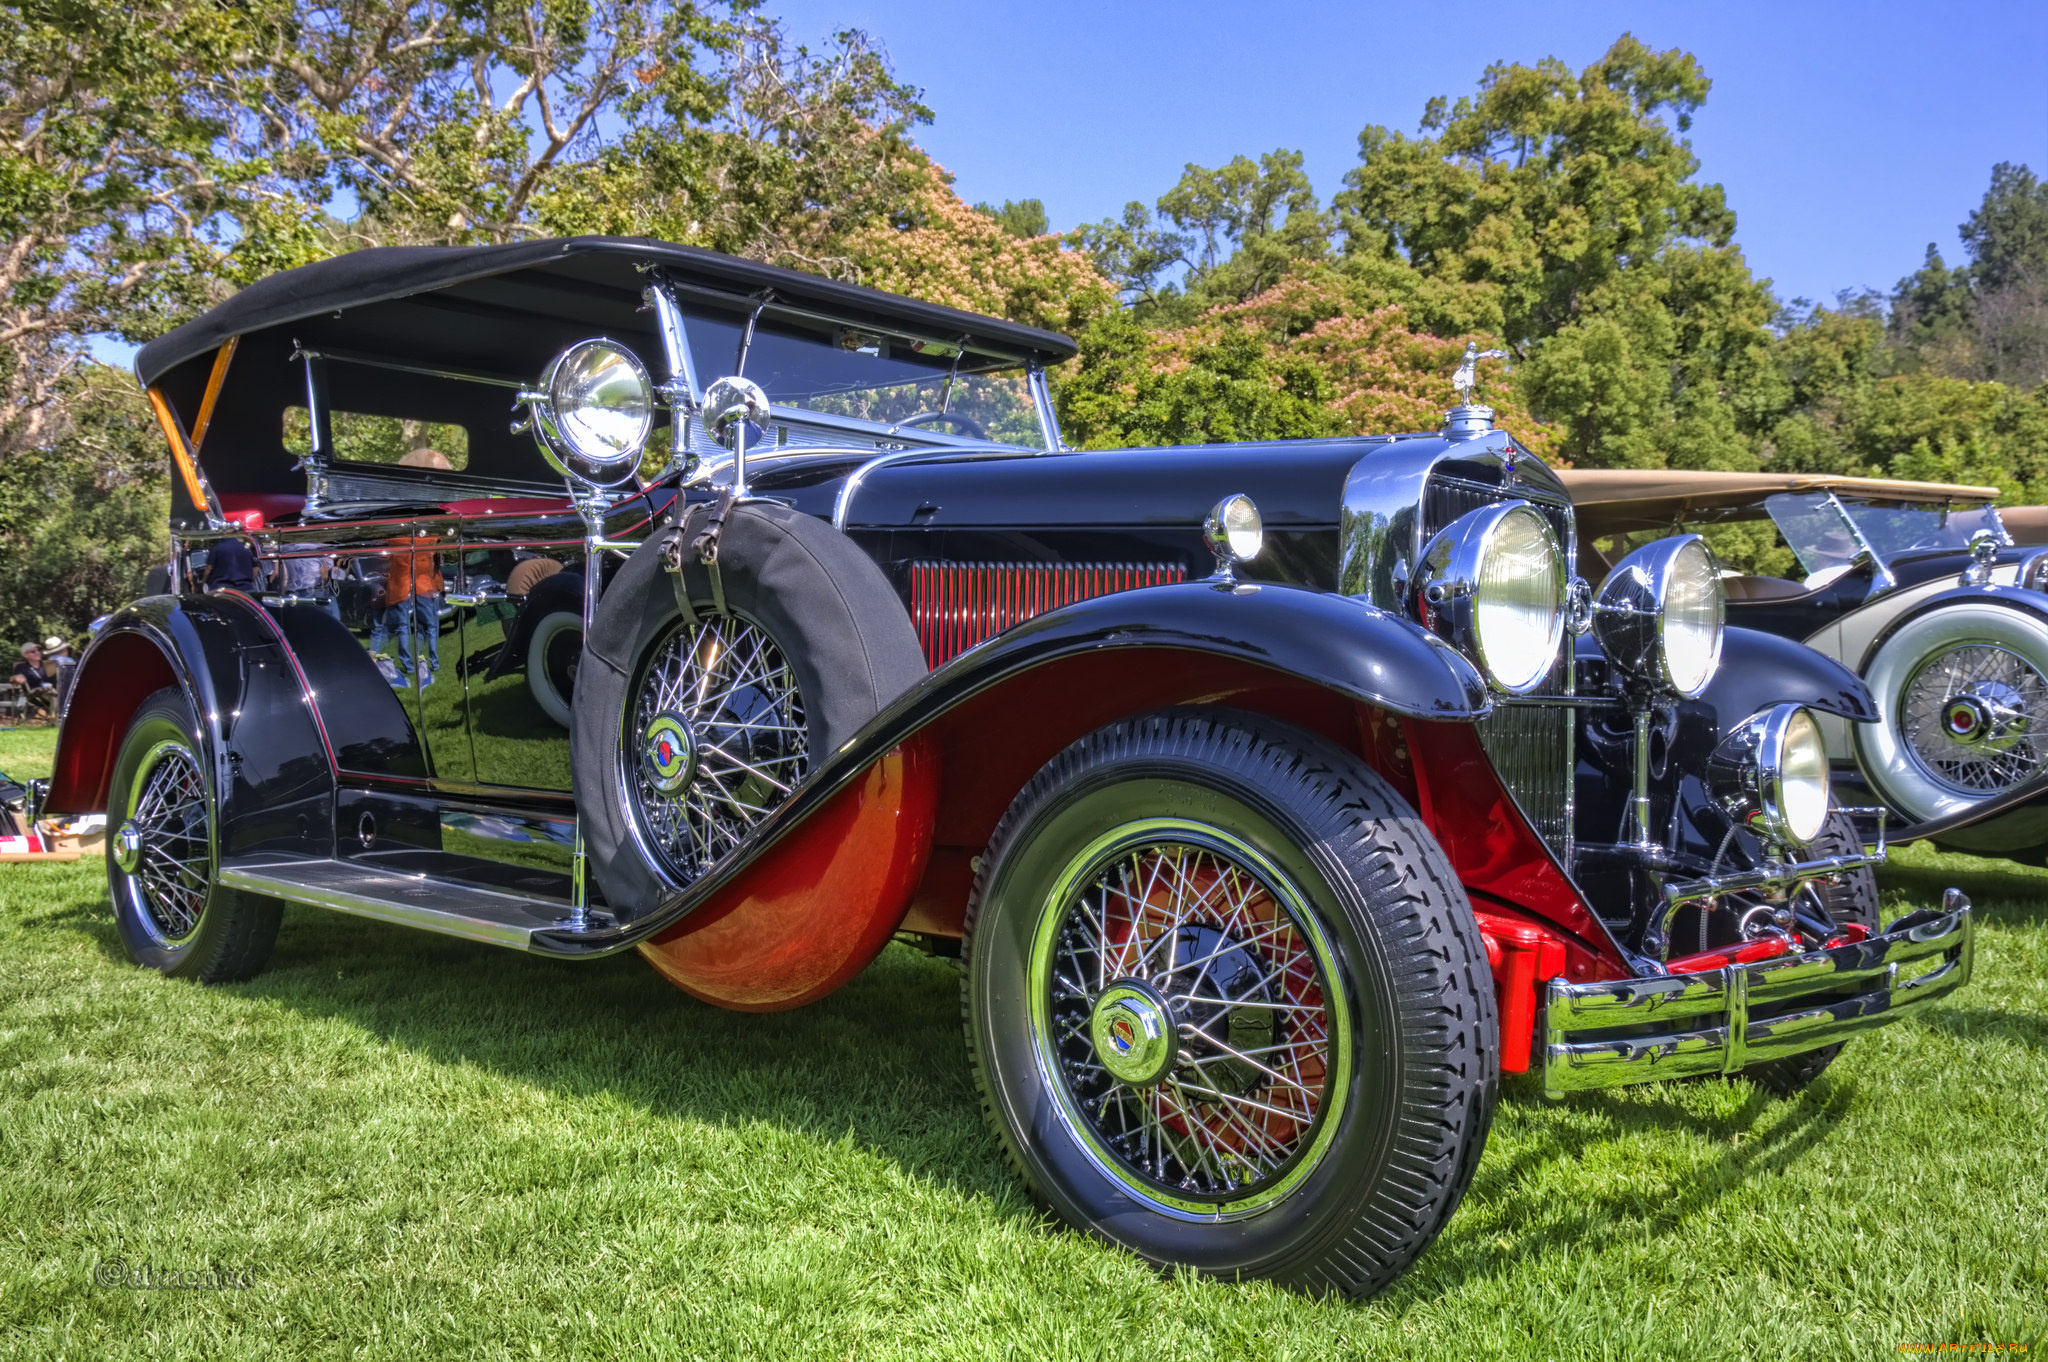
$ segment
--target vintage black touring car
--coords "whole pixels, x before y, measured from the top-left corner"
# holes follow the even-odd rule
[[[1882,857],[1882,823],[1833,806],[1816,714],[1869,720],[1870,694],[1850,671],[1800,644],[1725,626],[1717,565],[1696,536],[1660,541],[1618,565],[1596,598],[1576,575],[1573,507],[1555,475],[1469,398],[1422,435],[1087,453],[1062,447],[1045,372],[1075,353],[1064,336],[650,240],[576,239],[487,248],[366,250],[269,278],[138,355],[176,470],[169,589],[115,615],[82,661],[46,807],[108,814],[113,911],[133,958],[171,975],[224,981],[260,970],[289,901],[577,961],[633,948],[690,995],[730,1009],[787,1009],[831,992],[898,936],[962,958],[968,1052],[1000,1141],[1036,1191],[1068,1221],[1159,1263],[1364,1293],[1400,1274],[1453,1212],[1479,1161],[1502,1072],[1534,1071],[1551,1094],[1668,1077],[1739,1073],[1783,1091],[1812,1079],[1846,1038],[1943,997],[1969,977],[1973,921],[1961,894],[1882,927],[1870,867]],[[252,537],[268,574],[258,592],[195,589],[189,556],[230,533]],[[336,617],[325,584],[376,577],[385,588],[368,638]]]

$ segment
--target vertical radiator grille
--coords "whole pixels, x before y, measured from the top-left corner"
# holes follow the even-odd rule
[[[1545,515],[1569,558],[1574,548],[1574,527],[1569,509],[1551,503],[1546,496],[1526,487],[1496,488],[1439,475],[1429,478],[1423,497],[1421,541],[1426,544],[1431,537],[1468,512],[1506,500],[1526,500]]]
[[[1028,563],[972,564],[915,562],[911,566],[911,615],[931,668],[992,637],[1047,611],[1090,598],[1138,588],[1178,583],[1186,580],[1186,569],[1178,563]]]
[[[1570,706],[1534,703],[1500,704],[1478,722],[1481,741],[1496,771],[1532,826],[1568,870],[1571,866],[1573,843],[1574,714]]]

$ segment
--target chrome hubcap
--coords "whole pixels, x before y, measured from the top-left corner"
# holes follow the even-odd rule
[[[720,859],[787,798],[808,768],[808,745],[804,706],[794,673],[778,645],[761,627],[739,616],[702,616],[696,625],[681,622],[654,647],[631,699],[624,775],[641,839],[656,861],[685,884]]]
[[[132,821],[124,821],[112,839],[113,854],[116,865],[125,874],[134,874],[140,864],[142,844],[141,832]]]
[[[1173,1067],[1177,1057],[1177,1034],[1167,1004],[1147,985],[1138,981],[1122,981],[1104,992],[1096,1002],[1090,1025],[1090,1034],[1098,1057],[1113,1079],[1135,1087],[1151,1087]]]
[[[1971,644],[1948,649],[1921,667],[1901,690],[1900,727],[1908,750],[1929,777],[1962,794],[1985,795],[2011,788],[2039,771],[2044,756],[2033,720],[2048,709],[2048,680],[2027,660],[2011,650],[1988,644]]]
[[[202,771],[192,751],[179,741],[166,740],[152,746],[139,764],[132,788],[130,815],[117,830],[113,851],[116,867],[127,877],[125,889],[138,920],[162,945],[175,945],[190,937],[197,928],[211,886],[213,857],[209,801]]]
[[[1345,1102],[1350,1064],[1347,1007],[1327,942],[1301,894],[1253,848],[1218,830],[1180,819],[1149,819],[1115,830],[1082,851],[1059,877],[1032,947],[1033,1007],[1041,1062],[1066,1119],[1100,1168],[1146,1202],[1174,1214],[1224,1219],[1251,1213],[1289,1193],[1321,1161]]]

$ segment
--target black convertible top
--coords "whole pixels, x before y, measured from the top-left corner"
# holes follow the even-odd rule
[[[134,362],[139,379],[148,386],[185,361],[214,350],[230,338],[368,304],[524,271],[637,296],[642,283],[637,265],[665,265],[676,279],[746,295],[770,288],[781,302],[822,308],[854,320],[911,328],[942,339],[967,335],[1041,364],[1058,362],[1077,354],[1076,344],[1064,335],[704,250],[642,238],[585,236],[480,247],[370,247],[289,270],[259,281],[203,315],[142,347]]]

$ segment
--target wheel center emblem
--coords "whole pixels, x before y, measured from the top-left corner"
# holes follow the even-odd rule
[[[125,874],[133,875],[139,866],[142,846],[142,837],[140,831],[131,819],[123,822],[115,833],[112,841],[113,857],[118,868]]]
[[[698,757],[696,744],[684,720],[674,712],[665,711],[651,718],[644,731],[641,746],[641,763],[649,782],[662,794],[671,794],[688,784],[695,775]]]
[[[1122,981],[1105,990],[1094,1006],[1090,1030],[1097,1056],[1104,1067],[1117,1081],[1140,1087],[1155,1085],[1170,1071],[1178,1057],[1179,1045],[1171,1015],[1164,1000],[1150,987],[1137,981]]]

